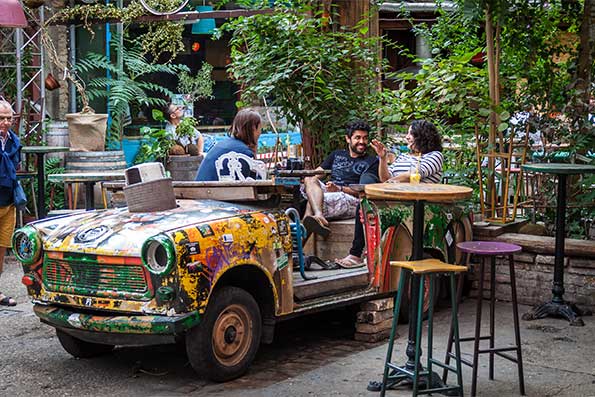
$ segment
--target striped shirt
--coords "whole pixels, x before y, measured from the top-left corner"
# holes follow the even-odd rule
[[[422,155],[420,159],[418,156],[407,154],[400,154],[396,160],[391,164],[388,167],[390,173],[393,177],[405,172],[409,172],[413,166],[415,168],[419,160],[419,171],[422,183],[440,183],[442,178],[443,170],[443,156],[441,152],[437,151],[433,151]]]

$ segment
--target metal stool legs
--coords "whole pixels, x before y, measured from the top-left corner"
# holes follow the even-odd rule
[[[461,362],[472,367],[472,375],[471,396],[475,396],[477,389],[477,380],[479,365],[479,355],[485,353],[489,353],[489,379],[494,380],[494,356],[497,355],[516,363],[518,368],[519,384],[519,388],[521,395],[525,395],[524,377],[522,361],[522,356],[519,320],[513,254],[508,255],[511,286],[511,291],[514,327],[515,339],[515,346],[499,348],[495,347],[495,289],[496,285],[495,274],[495,256],[490,256],[490,305],[489,328],[489,335],[481,336],[482,305],[484,288],[483,283],[485,272],[485,257],[483,257],[479,266],[479,281],[476,308],[476,319],[474,335],[473,337],[460,338],[460,342],[474,341],[472,362],[462,358]],[[448,364],[452,355],[453,332],[451,329],[447,345],[447,351],[445,363]],[[480,344],[481,340],[489,340],[489,349],[481,349]],[[462,286],[460,282],[457,293],[457,299],[460,300]],[[516,358],[505,353],[508,351],[516,351]],[[447,381],[448,373],[444,370],[443,377],[443,382]]]
[[[454,334],[456,368],[433,358],[432,354],[433,344],[433,326],[434,284],[436,274],[419,275],[420,291],[423,291],[424,277],[430,277],[430,306],[428,314],[427,351],[426,371],[421,367],[420,363],[423,320],[423,293],[419,293],[416,329],[415,362],[415,368],[412,372],[391,362],[401,302],[406,280],[404,268],[402,270],[397,295],[395,299],[394,314],[388,346],[380,395],[381,397],[385,396],[387,388],[407,378],[412,378],[413,395],[437,393],[448,390],[458,390],[460,396],[463,396],[462,369],[460,358],[458,315],[457,301],[455,289],[454,273],[449,273],[450,282],[452,310],[451,315],[451,328]],[[457,386],[432,387],[432,368],[434,364],[448,371],[454,371],[457,375]],[[419,391],[420,381],[425,376],[425,388]],[[418,281],[411,276],[412,282]]]
[[[514,266],[513,261],[513,256],[512,253],[509,257],[509,269],[511,281],[511,289],[512,293],[514,324],[516,349],[517,355],[517,362],[519,381],[519,387],[521,395],[525,395],[525,390],[524,377],[522,355],[521,343],[520,330],[518,308],[517,302],[516,283]]]

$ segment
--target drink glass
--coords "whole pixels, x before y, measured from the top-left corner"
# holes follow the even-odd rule
[[[419,184],[421,179],[421,176],[419,172],[419,163],[418,161],[412,164],[411,163],[409,174],[410,175],[409,182],[412,184]]]

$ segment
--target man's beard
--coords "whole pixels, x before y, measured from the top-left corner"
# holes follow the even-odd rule
[[[354,153],[358,155],[362,155],[366,153],[367,147],[366,145],[354,145],[350,145],[350,150]],[[360,151],[358,148],[360,146],[363,148]]]

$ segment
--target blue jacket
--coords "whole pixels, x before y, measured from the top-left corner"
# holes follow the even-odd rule
[[[19,137],[13,132],[9,130],[8,132],[10,137],[7,141],[3,151],[0,144],[0,206],[5,206],[11,204],[13,201],[13,190],[17,180],[16,171],[21,159],[21,146]]]
[[[216,160],[221,156],[233,151],[244,154],[254,159],[254,152],[243,142],[233,137],[228,137],[218,143],[208,151],[205,158],[200,165],[195,181],[219,181],[215,165]],[[251,175],[250,169],[247,164],[242,163],[242,174],[246,177],[252,176]],[[229,174],[229,170],[227,169],[223,171],[224,176]]]

